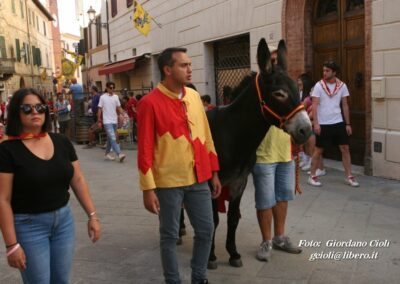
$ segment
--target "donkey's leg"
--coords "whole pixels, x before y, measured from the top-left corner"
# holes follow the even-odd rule
[[[229,202],[229,207],[227,219],[228,225],[227,237],[226,242],[226,248],[230,256],[229,262],[231,266],[237,267],[241,267],[242,265],[241,255],[237,252],[236,243],[236,232],[240,217],[240,203],[242,195]]]
[[[217,199],[213,199],[212,202],[213,213],[214,225],[214,230],[212,244],[209,259],[208,265],[208,269],[217,269],[217,258],[215,254],[215,235],[217,227],[219,223],[218,207],[218,203]]]

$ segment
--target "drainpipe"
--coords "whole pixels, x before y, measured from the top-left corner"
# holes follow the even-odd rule
[[[25,15],[27,27],[28,45],[28,50],[26,55],[27,57],[29,53],[31,61],[30,59],[31,74],[32,88],[34,88],[34,77],[33,56],[31,42],[30,36],[29,21],[28,9],[27,4],[27,0],[25,0]],[[34,24],[34,20],[32,17],[32,21]]]

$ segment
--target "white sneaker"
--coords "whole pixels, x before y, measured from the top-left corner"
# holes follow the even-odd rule
[[[317,176],[312,176],[310,175],[307,182],[308,184],[313,186],[318,187],[322,186],[322,183],[319,181],[318,180]]]
[[[259,251],[257,253],[256,258],[261,261],[269,261],[271,257],[272,246],[272,242],[271,240],[269,241],[263,241],[260,245]]]
[[[116,159],[115,158],[112,154],[111,156],[111,153],[107,153],[105,156],[107,159],[112,161]]]
[[[347,184],[353,187],[359,187],[359,183],[357,181],[354,176],[348,176],[346,180],[345,179],[346,184]]]
[[[118,161],[122,163],[124,160],[126,156],[125,155],[125,154],[120,153],[118,156]]]
[[[316,171],[316,175],[317,177],[324,176],[327,174],[326,169],[321,169],[323,170],[317,169]],[[311,171],[309,171],[306,173],[310,175],[311,173]]]
[[[311,166],[311,158],[302,168],[301,166],[302,171],[306,171],[310,170]]]

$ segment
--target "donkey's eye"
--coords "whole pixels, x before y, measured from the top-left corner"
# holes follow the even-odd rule
[[[282,90],[278,90],[278,91],[273,92],[273,94],[276,98],[284,100],[283,99],[289,98],[288,97],[288,93]]]

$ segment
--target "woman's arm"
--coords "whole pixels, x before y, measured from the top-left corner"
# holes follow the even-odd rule
[[[14,175],[11,173],[0,173],[0,226],[7,251],[8,252],[12,250],[17,244],[16,232],[15,232],[13,212],[11,206],[12,184]],[[25,255],[21,247],[7,257],[9,265],[16,268],[23,269],[27,268],[25,262],[26,262]]]
[[[96,242],[100,237],[100,230],[101,232],[99,220],[97,216],[93,202],[89,192],[88,186],[86,182],[80,167],[79,161],[73,161],[72,164],[74,168],[74,174],[70,184],[73,190],[75,195],[88,216],[89,220],[88,221],[88,233],[93,242]]]

